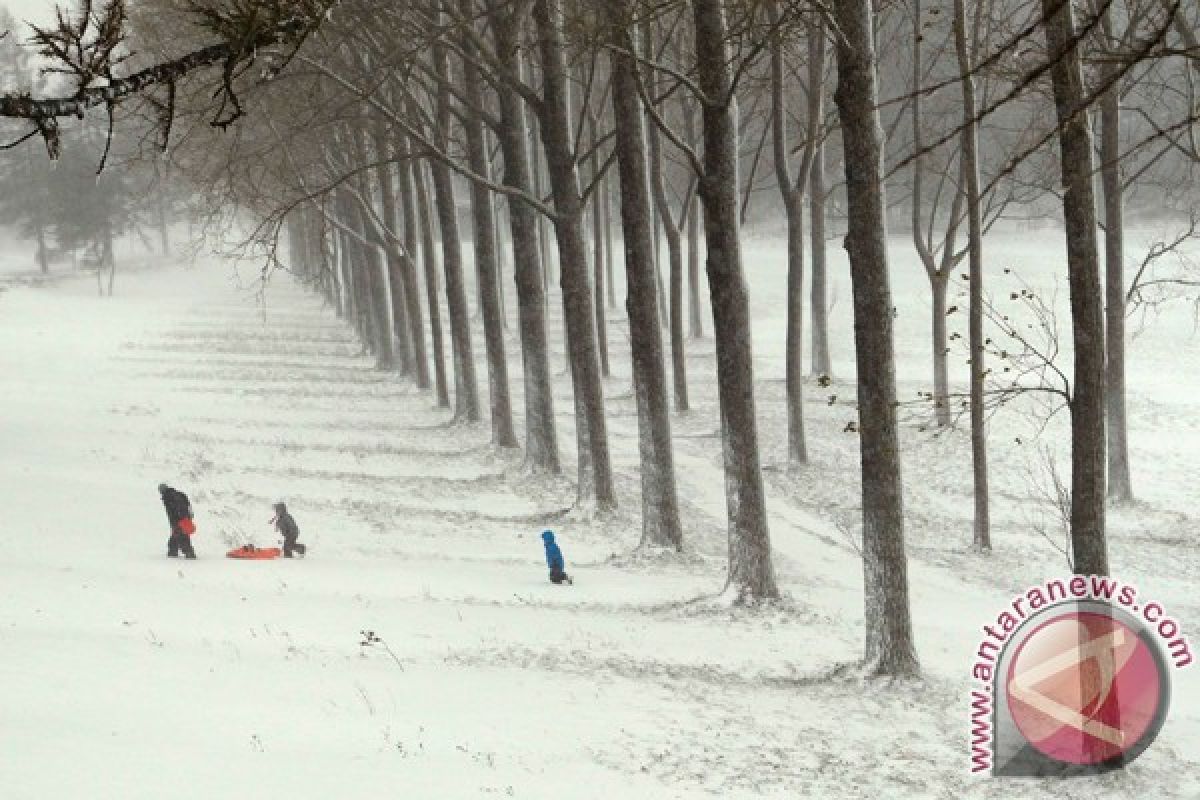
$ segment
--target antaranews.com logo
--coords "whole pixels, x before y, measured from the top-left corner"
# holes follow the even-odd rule
[[[1143,602],[1136,587],[1108,577],[1077,575],[1031,588],[1019,596],[988,625],[974,657],[970,701],[971,772],[1007,776],[1066,776],[1094,774],[1119,768],[1133,761],[1152,743],[1164,724],[1170,703],[1170,671],[1192,665],[1191,648],[1179,625],[1158,602]]]

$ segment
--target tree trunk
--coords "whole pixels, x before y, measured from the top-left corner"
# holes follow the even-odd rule
[[[360,239],[347,232],[343,239],[346,257],[347,283],[351,298],[352,320],[365,353],[377,355],[377,343],[373,335],[374,314],[368,285],[369,277],[366,248]],[[361,238],[363,233],[359,217],[354,206],[355,201],[347,194],[342,194],[340,198],[340,217],[349,228]]]
[[[1108,446],[1108,496],[1117,503],[1128,504],[1134,500],[1132,485],[1127,433],[1125,363],[1125,312],[1123,190],[1120,163],[1120,129],[1121,119],[1119,83],[1115,83],[1101,98],[1101,170],[1104,199],[1105,222],[1106,316],[1106,414]],[[1106,8],[1102,23],[1106,41],[1113,42],[1111,6]],[[1114,80],[1114,73],[1121,68],[1121,64],[1113,63],[1106,67],[1109,80]]]
[[[661,216],[656,212],[654,220],[654,256],[656,288],[659,300],[659,318],[664,327],[668,324],[669,316],[669,311],[667,307],[667,298],[662,277],[661,262],[661,255],[663,235],[663,228]]]
[[[435,390],[438,408],[450,408],[444,349],[444,336],[441,321],[440,303],[438,298],[440,269],[434,239],[433,220],[427,180],[422,162],[414,160],[409,162],[416,194],[422,239],[422,253],[425,272],[425,283],[430,322],[435,376]]]
[[[388,264],[385,255],[387,244],[382,234],[367,217],[367,211],[357,202],[354,206],[355,217],[358,221],[357,230],[369,244],[363,247],[364,265],[366,269],[366,281],[367,301],[371,310],[371,324],[367,331],[373,342],[373,351],[376,356],[376,368],[382,370],[392,370],[396,368],[394,325],[391,315],[392,297],[388,279]],[[364,167],[368,164],[367,135],[365,130],[350,130],[357,165]],[[362,204],[372,204],[372,193],[370,184],[365,174],[359,174],[354,181]]]
[[[168,220],[166,212],[166,200],[164,196],[165,193],[160,191],[155,203],[156,220],[160,239],[160,249],[163,256],[169,255],[170,251],[170,240]]]
[[[336,234],[338,244],[336,256],[337,264],[343,295],[343,304],[346,318],[356,330],[360,329],[360,324],[356,296],[356,284],[353,266],[353,257],[352,248],[348,234],[339,230]],[[336,218],[345,222],[349,222],[344,211],[344,202],[338,197],[334,212]]]
[[[699,192],[692,195],[691,206],[688,212],[688,256],[690,337],[694,339],[703,339],[703,318],[701,298],[700,273],[701,226],[702,204]],[[694,109],[693,105],[685,100],[681,100],[681,106],[686,142],[694,148],[697,144]]]
[[[653,266],[652,207],[648,180],[643,110],[640,102],[634,57],[617,52],[612,56],[613,82],[612,92],[621,197],[621,214],[626,257],[627,288],[626,306],[630,324],[634,387],[638,410],[643,522],[642,545],[682,549],[682,533],[677,498],[670,423]],[[629,0],[608,0],[616,19],[629,19]],[[632,42],[621,37],[615,43],[632,47]]]
[[[604,182],[604,203],[605,257],[606,283],[608,307],[613,309],[617,308],[617,300],[614,279],[614,235],[613,214],[616,191],[614,187],[614,182],[606,178]]]
[[[804,224],[805,209],[801,198],[793,196],[786,205],[788,250],[787,315],[785,354],[785,377],[788,426],[788,462],[793,465],[804,464],[808,462],[804,423],[803,382],[803,328]]]
[[[490,393],[492,441],[495,446],[508,448],[518,446],[512,419],[503,319],[499,296],[499,257],[496,236],[495,210],[491,191],[477,182],[471,182],[474,229],[475,264],[482,308]],[[477,109],[483,108],[482,79],[473,63],[475,51],[469,36],[463,36],[463,62],[465,95],[465,121],[468,162],[472,172],[490,178],[491,169],[482,117]],[[468,20],[473,12],[473,0],[460,0],[460,8]]]
[[[326,278],[327,290],[338,319],[344,319],[346,314],[338,268],[337,234],[329,230],[326,220],[326,211],[323,203],[321,218],[321,249],[320,254],[322,265],[322,271]]]
[[[387,231],[381,233],[379,238],[386,257],[387,282],[390,292],[389,301],[392,323],[392,333],[396,346],[400,375],[412,375],[415,371],[415,354],[410,334],[411,326],[408,319],[407,287],[404,276],[404,256],[398,243],[387,237]],[[399,230],[393,169],[391,163],[384,163],[374,171],[380,188],[381,216],[383,223],[390,228],[393,235],[399,236]],[[390,156],[388,151],[386,134],[381,125],[376,131],[374,145],[376,158],[381,161]]]
[[[815,142],[810,176],[810,216],[811,276],[810,301],[812,321],[811,345],[812,349],[812,373],[817,376],[832,377],[832,368],[829,349],[827,283],[826,187],[825,174],[824,110],[825,77],[824,73],[825,51],[823,22],[809,25],[809,91],[815,95],[816,119],[821,126],[819,139]],[[814,104],[810,101],[810,114]]]
[[[788,459],[790,464],[802,464],[808,462],[803,417],[803,333],[804,223],[805,219],[804,198],[807,189],[815,145],[817,120],[813,119],[811,106],[809,112],[809,133],[805,144],[803,161],[798,175],[794,180],[791,174],[787,130],[788,111],[784,83],[784,60],[781,34],[775,33],[771,47],[771,72],[772,136],[776,177],[786,215],[788,276],[787,285],[787,313],[785,371],[788,426]],[[777,1],[768,5],[768,13],[773,26],[777,26],[780,14]]]
[[[1108,575],[1108,564],[1105,525],[1105,426],[1104,415],[1105,363],[1105,340],[1103,300],[1100,286],[1092,155],[1092,138],[1085,103],[1080,53],[1074,43],[1076,36],[1072,5],[1058,0],[1041,0],[1049,54],[1054,59],[1051,72],[1058,123],[1061,154],[1063,197],[1074,347],[1074,388],[1071,400],[1072,448],[1071,530],[1074,569],[1078,574]]]
[[[430,389],[430,378],[424,331],[424,324],[420,301],[420,284],[417,271],[417,261],[420,248],[420,228],[416,204],[416,191],[413,180],[413,163],[408,139],[401,139],[399,146],[400,163],[398,164],[399,190],[404,223],[405,256],[402,261],[403,277],[409,327],[409,339],[412,345],[414,370],[418,389]]]
[[[701,297],[700,272],[701,219],[702,211],[701,202],[698,193],[692,198],[688,221],[688,246],[689,314],[689,336],[694,339],[703,339],[704,331]]]
[[[107,208],[104,213],[103,248],[102,262],[107,266],[108,273],[107,296],[112,297],[114,292],[115,270],[115,257],[114,234],[111,213]]]
[[[432,158],[430,165],[433,178],[435,199],[440,229],[455,378],[455,420],[473,422],[481,420],[470,328],[470,314],[463,275],[461,245],[457,215],[457,207],[451,171],[445,163]],[[446,48],[439,44],[433,47],[434,64],[440,82],[437,94],[437,129],[435,133],[437,146],[445,152],[451,137],[452,116],[450,90],[446,87],[450,79]]]
[[[966,0],[954,0],[954,31],[959,70],[962,76],[963,110],[962,152],[968,225],[969,289],[970,402],[974,495],[973,545],[981,552],[991,551],[988,476],[984,393],[986,352],[983,325],[984,308],[982,251],[983,247],[975,92],[972,58],[968,45]]]
[[[837,50],[838,82],[835,98],[841,122],[845,158],[848,228],[845,240],[852,276],[858,389],[863,513],[863,547],[866,631],[865,660],[869,672],[884,675],[906,675],[918,672],[910,616],[902,502],[901,467],[896,416],[895,365],[893,347],[893,311],[888,272],[883,173],[883,144],[878,112],[872,5],[869,0],[836,0],[833,15],[839,31]]]
[[[615,509],[617,504],[609,454],[600,366],[597,352],[592,294],[587,271],[588,264],[583,227],[583,207],[573,146],[571,116],[568,98],[566,52],[563,31],[561,0],[535,0],[534,12],[542,58],[543,99],[540,129],[557,216],[555,226],[560,258],[560,277],[571,369],[577,412],[576,426],[579,433],[579,496],[582,503],[593,493],[597,511],[605,512]]]
[[[463,277],[461,246],[453,182],[449,168],[443,164],[435,162],[430,165],[433,178],[435,203],[437,210],[441,234],[442,256],[455,378],[455,420],[474,422],[481,420],[470,330],[470,314]]]
[[[661,144],[661,135],[655,123],[651,123],[649,132],[650,168],[652,195],[652,212],[657,210],[657,220],[664,232],[667,244],[670,268],[669,326],[672,362],[673,386],[676,412],[684,412],[690,409],[687,378],[686,349],[684,340],[683,305],[683,254],[681,233],[670,206],[665,183],[665,168]]]
[[[594,313],[599,356],[602,375],[607,378],[611,375],[609,360],[607,329],[607,321],[605,311],[606,248],[603,206],[606,202],[600,185],[597,185],[592,192],[594,301]],[[596,146],[597,128],[595,116],[589,113],[589,126],[593,147],[591,159],[592,180],[601,184],[599,151]]]
[[[814,158],[812,173],[810,177],[811,261],[811,275],[810,302],[812,318],[812,373],[818,376],[832,377],[833,373],[829,345],[828,320],[828,288],[826,210],[826,197],[827,189],[825,181],[824,158],[824,141],[818,143]]]
[[[390,314],[391,298],[388,284],[387,265],[383,249],[383,243],[375,233],[363,209],[353,200],[354,229],[370,244],[360,244],[362,276],[362,307],[368,310],[364,323],[364,334],[370,342],[370,349],[376,359],[376,368],[380,370],[393,370],[396,366],[392,318]],[[360,183],[360,192],[367,187],[365,180]]]
[[[934,387],[933,396],[935,420],[938,427],[946,427],[952,423],[952,417],[949,396],[948,371],[949,350],[948,341],[948,304],[947,299],[950,274],[949,270],[937,270],[929,276],[932,308],[931,320],[932,328]]]
[[[497,270],[496,279],[497,297],[502,328],[505,332],[508,329],[507,299],[505,287],[505,276],[508,271],[507,266],[507,253],[511,251],[509,245],[505,242],[503,234],[503,219],[507,214],[507,200],[503,201],[499,198],[494,198],[493,234],[497,249]],[[499,170],[493,164],[491,171],[495,175]],[[489,152],[494,150],[491,145],[489,136]]]
[[[912,169],[912,239],[930,283],[932,299],[933,379],[934,388],[932,399],[937,427],[947,427],[953,424],[949,396],[946,302],[951,252],[943,251],[943,264],[947,269],[939,268],[930,243],[923,232],[922,215],[924,167],[922,132],[922,95],[920,91],[922,78],[921,44],[924,36],[924,21],[921,0],[914,0],[913,23],[913,47],[911,116],[914,155]],[[956,207],[948,223],[949,227],[956,228],[958,212]],[[936,207],[930,214],[937,214]]]
[[[546,187],[543,172],[543,155],[538,145],[540,141],[540,122],[535,114],[530,117],[530,150],[532,174],[532,183],[536,197],[543,200],[546,196]],[[549,221],[539,215],[537,219],[539,252],[543,279],[544,296],[548,301],[553,278],[554,254],[549,239]]]
[[[44,227],[39,216],[38,212],[35,212],[33,222],[37,247],[36,257],[41,271],[44,275],[49,273],[49,259],[46,247],[45,234]]]
[[[509,200],[509,224],[512,243],[524,377],[526,443],[526,465],[536,471],[557,474],[561,470],[557,438],[546,331],[546,297],[545,270],[548,266],[548,256],[542,254],[539,240],[541,216],[530,206],[518,200]],[[498,131],[503,156],[505,185],[536,196],[538,191],[531,169],[530,134],[524,103],[515,90],[502,83],[498,90],[502,124]],[[519,45],[519,20],[515,19],[504,0],[489,0],[488,7],[498,57],[512,74],[520,75],[523,71]]]
[[[697,80],[705,98],[703,109],[703,169],[699,188],[704,204],[707,247],[707,267],[714,318],[730,544],[730,568],[727,589],[739,603],[779,597],[773,568],[759,453],[754,395],[753,362],[748,300],[741,257],[738,212],[738,126],[736,104],[730,92],[732,78],[728,48],[728,31],[722,0],[695,0],[692,5],[695,28],[695,52],[704,56],[697,58]]]

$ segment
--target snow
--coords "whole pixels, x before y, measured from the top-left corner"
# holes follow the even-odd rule
[[[712,339],[688,343],[693,412],[673,419],[687,555],[638,554],[637,427],[622,312],[609,310],[614,373],[606,389],[621,512],[600,523],[572,511],[574,436],[557,295],[551,303],[556,405],[567,478],[536,478],[487,446],[488,426],[447,427],[448,415],[401,378],[377,372],[333,312],[277,273],[259,304],[252,266],[213,262],[117,274],[117,296],[99,299],[90,278],[0,290],[0,442],[0,781],[4,797],[237,798],[697,797],[1196,798],[1200,791],[1200,669],[1176,672],[1172,713],[1157,743],[1123,773],[1068,782],[987,780],[968,776],[967,693],[980,630],[1023,588],[1066,573],[1064,558],[1027,521],[1039,513],[1023,470],[1034,443],[1023,409],[1002,410],[991,420],[995,554],[985,558],[970,552],[969,444],[962,429],[936,437],[920,430],[923,412],[908,410],[902,436],[914,623],[924,678],[911,684],[863,683],[848,666],[862,654],[862,567],[856,550],[858,441],[843,428],[854,415],[849,287],[843,255],[832,247],[834,385],[807,384],[810,467],[788,468],[783,400],[783,257],[778,241],[749,240],[746,249],[753,309],[759,412],[776,567],[788,600],[776,608],[731,610],[720,602],[726,547]],[[1136,506],[1109,515],[1114,573],[1163,604],[1197,646],[1195,479],[1200,441],[1200,352],[1187,308],[1169,310],[1130,345],[1130,408]],[[928,290],[908,247],[899,239],[893,247],[901,398],[928,385]],[[1047,232],[989,238],[988,264],[1012,266],[1041,287],[1063,272],[1061,243]],[[164,519],[155,488],[163,480],[189,493],[198,512],[197,562],[166,560]],[[273,545],[271,502],[283,499],[296,517],[311,554],[304,560],[242,563],[221,557],[235,544]],[[576,586],[547,583],[538,533],[555,528]],[[515,325],[508,341],[514,409],[523,409]],[[1040,440],[1063,453],[1065,419],[1052,421]],[[383,640],[364,647],[364,630]],[[480,345],[480,391],[487,389]]]

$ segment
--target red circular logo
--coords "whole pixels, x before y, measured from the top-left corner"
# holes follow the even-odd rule
[[[1127,755],[1134,758],[1156,735],[1166,713],[1168,679],[1152,644],[1144,640],[1135,628],[1109,614],[1080,611],[1064,613],[1036,627],[1020,645],[1009,666],[1005,687],[1013,721],[1026,740],[1043,754],[1061,762],[1083,765],[1099,764]]]

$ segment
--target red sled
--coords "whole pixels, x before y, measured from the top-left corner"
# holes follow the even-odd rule
[[[190,536],[196,532],[196,527],[192,518],[185,517],[178,521],[178,526],[182,532]]]
[[[236,548],[227,552],[227,557],[236,559],[251,560],[266,560],[278,558],[282,552],[280,548],[257,548],[252,545],[247,545],[242,547]]]

